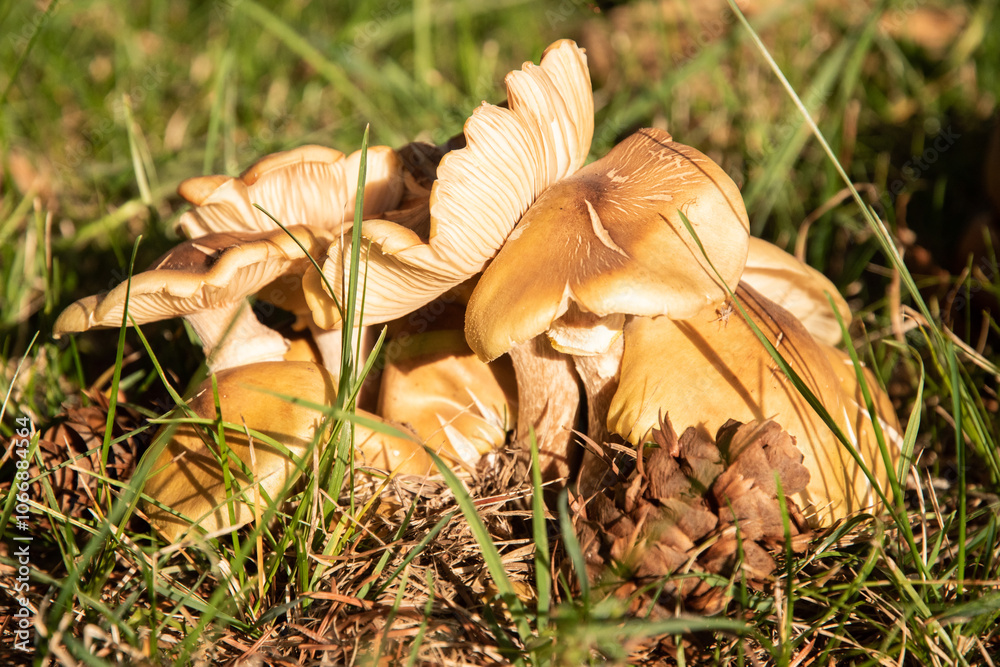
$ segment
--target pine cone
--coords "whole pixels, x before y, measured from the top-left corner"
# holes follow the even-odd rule
[[[38,448],[43,462],[40,467],[33,461],[29,471],[32,479],[31,496],[44,504],[46,496],[42,482],[37,479],[40,475],[45,475],[58,503],[58,508],[65,516],[82,517],[93,504],[93,499],[98,497],[99,489],[100,462],[109,405],[107,397],[98,392],[86,392],[92,404],[85,407],[71,407],[56,418],[56,423],[45,430],[39,440]],[[140,447],[139,438],[130,433],[143,421],[140,415],[129,407],[119,404],[116,409],[112,438],[106,463],[106,474],[112,480],[127,480],[134,469]],[[129,433],[127,438],[114,441]]]
[[[661,418],[660,427],[652,432],[656,447],[639,459],[632,475],[596,494],[576,516],[576,530],[593,584],[611,587],[616,597],[631,598],[630,610],[634,613],[668,617],[679,602],[684,608],[710,614],[722,611],[730,601],[725,586],[715,584],[720,578],[742,577],[750,586],[761,588],[769,582],[776,563],[771,554],[785,543],[785,530],[776,480],[780,480],[791,522],[792,549],[803,550],[812,535],[799,508],[787,497],[804,489],[810,479],[794,440],[773,421],[753,422],[744,425],[731,420],[719,430],[715,443],[689,427],[678,439],[668,419]]]

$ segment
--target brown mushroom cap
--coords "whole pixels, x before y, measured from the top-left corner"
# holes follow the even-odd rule
[[[547,48],[538,66],[526,62],[521,70],[507,74],[508,108],[484,104],[476,109],[465,125],[466,147],[446,153],[438,167],[430,198],[430,220],[426,233],[388,220],[367,220],[363,227],[364,245],[359,251],[367,278],[367,294],[364,306],[365,323],[384,322],[405,315],[481,271],[503,243],[523,213],[543,190],[584,165],[593,131],[593,101],[585,55],[575,43],[563,39]],[[339,300],[343,292],[341,279],[350,256],[350,239],[331,246],[324,270]],[[329,294],[317,293],[316,323],[328,328],[339,326],[339,314],[329,307]]]
[[[547,330],[575,304],[583,313],[602,318],[618,314],[663,315],[673,318],[690,317],[710,304],[723,300],[726,294],[681,219],[680,211],[686,215],[724,281],[734,287],[746,262],[749,223],[738,188],[721,168],[695,149],[672,141],[663,130],[643,129],[616,146],[608,155],[548,188],[529,209],[480,280],[469,303],[466,330],[469,344],[484,359],[491,359]]]
[[[773,419],[795,438],[811,476],[807,489],[793,497],[814,524],[827,525],[839,518],[874,505],[868,483],[851,456],[778,367],[737,311],[725,320],[712,308],[681,322],[664,317],[649,318],[637,317],[626,323],[620,385],[610,407],[607,427],[635,444],[645,441],[661,413],[669,414],[672,423],[689,424],[710,435],[730,419],[742,421]],[[748,314],[843,429],[847,426],[840,379],[831,367],[824,347],[817,343],[791,314],[741,283],[736,293]]]
[[[850,308],[833,283],[823,274],[775,245],[758,238],[751,237],[746,265],[740,280],[790,312],[818,340],[829,345],[838,345],[842,339],[841,329],[837,317],[837,312],[846,325],[850,324],[852,316]],[[827,294],[833,299],[837,311],[830,307]]]
[[[210,235],[182,243],[158,260],[151,269],[132,276],[131,283],[123,282],[106,294],[86,297],[69,306],[56,321],[54,331],[57,335],[121,325],[127,292],[130,316],[139,324],[182,316],[187,318],[201,338],[208,356],[217,355],[212,369],[219,370],[229,366],[272,358],[280,359],[287,347],[278,334],[257,322],[245,301],[246,297],[269,285],[272,292],[278,288],[277,278],[290,274],[301,274],[310,263],[296,239],[312,254],[323,252],[331,239],[327,231],[302,227],[289,228],[294,239],[281,229],[257,233],[237,232]],[[220,344],[225,346],[224,354],[219,353]]]
[[[352,224],[360,162],[360,150],[346,156],[339,151],[322,146],[308,145],[266,156],[252,165],[237,178],[215,175],[186,179],[178,188],[179,194],[196,206],[181,216],[178,224],[190,238],[227,231],[268,231],[276,229],[274,222],[252,204],[259,204],[284,225],[309,225],[338,232],[344,224]],[[402,162],[394,150],[386,146],[375,146],[368,149],[364,208],[365,215],[375,215],[395,207],[403,192]]]
[[[312,465],[306,457],[312,446],[322,447],[324,415],[315,409],[275,396],[273,392],[315,403],[333,405],[337,382],[319,365],[306,362],[273,362],[241,366],[216,374],[221,419],[237,428],[225,430],[225,443],[228,450],[235,521],[231,521],[215,433],[190,424],[181,424],[170,435],[170,440],[159,455],[144,486],[144,493],[155,502],[145,503],[150,522],[172,543],[190,531],[192,523],[209,532],[247,524],[255,518],[252,506],[256,498],[278,500],[282,491],[290,488],[300,471]],[[356,424],[355,445],[359,462],[385,469],[424,474],[434,466],[416,440],[399,439]],[[198,416],[209,420],[217,417],[211,379],[202,384],[187,406]],[[278,441],[294,458],[259,438],[253,438],[253,458],[244,426]],[[256,494],[250,477],[243,469],[250,470],[262,493]],[[361,415],[370,419],[378,419],[372,415]]]

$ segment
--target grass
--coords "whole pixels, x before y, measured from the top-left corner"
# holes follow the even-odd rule
[[[0,548],[0,656],[14,664],[224,663],[255,654],[296,661],[444,663],[722,662],[792,664],[995,664],[1000,648],[1000,539],[996,305],[1000,276],[987,220],[994,220],[980,175],[1000,89],[1000,24],[995,0],[950,6],[927,36],[906,31],[935,3],[738,4],[746,9],[765,50],[723,4],[645,3],[384,1],[357,2],[350,12],[320,3],[273,6],[251,0],[131,4],[98,0],[89,3],[9,4],[0,9],[0,59],[12,66],[0,76],[0,284],[0,359],[4,367],[2,438],[19,446],[6,448],[4,480],[13,478],[18,450],[45,470],[41,441],[66,411],[114,405],[84,448],[104,459],[131,439],[149,442],[152,428],[135,432],[127,417],[158,419],[204,374],[197,344],[177,321],[53,341],[53,318],[75,298],[108,289],[153,260],[179,240],[173,226],[183,207],[174,192],[182,178],[205,173],[237,173],[262,154],[312,142],[353,151],[369,126],[371,144],[447,140],[481,100],[503,100],[503,75],[561,36],[586,45],[596,89],[595,158],[639,126],[657,125],[714,158],[740,183],[755,233],[801,254],[830,277],[860,315],[851,331],[859,354],[887,385],[916,453],[893,517],[857,517],[817,537],[806,554],[785,554],[773,586],[760,591],[732,581],[729,617],[631,618],[626,603],[587,582],[566,507],[499,501],[496,497],[541,498],[537,480],[512,489],[497,478],[433,481],[423,488],[359,474],[353,497],[335,481],[352,473],[342,456],[331,486],[291,490],[296,501],[267,527],[177,548],[163,546],[132,514],[130,488],[103,472],[82,473],[65,463],[30,488],[32,652],[16,652],[17,494],[3,491]],[[59,479],[92,479],[94,501],[88,513],[69,517],[58,509]],[[767,62],[769,55],[802,101],[799,106]]]

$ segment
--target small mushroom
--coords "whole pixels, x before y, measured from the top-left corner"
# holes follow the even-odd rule
[[[352,224],[360,162],[361,150],[346,156],[339,151],[322,146],[309,145],[266,156],[252,165],[237,178],[214,175],[186,179],[178,188],[179,194],[196,207],[181,216],[178,224],[190,238],[213,233],[236,231],[258,232],[276,230],[275,222],[253,205],[258,203],[285,226],[307,225],[339,232]],[[402,162],[394,150],[384,145],[368,148],[364,208],[365,215],[374,215],[396,207],[403,192]]]
[[[127,292],[130,317],[140,324],[181,316],[190,324],[201,340],[210,370],[215,371],[252,362],[281,360],[289,347],[282,336],[257,320],[245,298],[267,287],[272,296],[282,288],[280,277],[303,272],[310,263],[296,238],[310,254],[323,252],[330,241],[329,232],[303,227],[289,228],[293,238],[281,229],[257,233],[241,232],[211,234],[181,244],[159,259],[151,269],[133,276],[130,282],[123,282],[106,294],[86,297],[67,307],[55,322],[54,331],[56,335],[121,325]]]
[[[377,414],[390,422],[404,424],[415,432],[430,449],[440,452],[453,465],[474,469],[481,457],[503,446],[516,409],[516,387],[513,368],[507,358],[488,364],[478,359],[466,343],[462,329],[464,306],[457,298],[446,299],[442,297],[402,320],[390,324],[385,356],[386,363],[381,373]]]
[[[624,350],[619,387],[612,400],[608,416],[608,428],[634,444],[644,443],[664,412],[676,423],[693,425],[701,432],[711,436],[728,420],[746,421],[772,419],[795,438],[811,478],[805,490],[793,497],[814,525],[827,525],[854,512],[878,507],[870,485],[849,453],[776,364],[739,313],[723,321],[710,309],[683,321],[666,318],[633,318],[625,325]],[[735,293],[746,312],[843,430],[853,423],[857,408],[846,405],[842,380],[830,365],[830,348],[816,341],[791,314],[742,283]],[[886,489],[884,469],[880,469],[878,481]],[[593,480],[597,474],[590,468],[583,476]]]
[[[308,455],[315,446],[321,453],[329,424],[320,411],[288,399],[298,398],[331,406],[336,396],[336,380],[320,366],[309,362],[269,362],[232,368],[215,375],[219,401],[218,419],[233,426],[225,428],[226,458],[231,480],[229,497],[226,492],[221,450],[215,430],[186,423],[162,429],[158,438],[169,434],[169,440],[158,456],[144,485],[145,511],[152,525],[171,543],[190,533],[194,525],[209,532],[242,526],[254,520],[253,504],[280,500],[303,470],[312,468],[312,458]],[[399,438],[356,424],[354,439],[358,463],[400,473],[424,475],[435,467],[415,437]],[[211,377],[198,388],[186,408],[203,420],[217,417]],[[281,444],[281,449],[252,434],[256,431]],[[378,421],[374,415],[359,413],[364,418]],[[258,506],[260,515],[267,509]]]
[[[740,280],[787,310],[798,319],[814,338],[829,345],[838,345],[842,339],[841,329],[837,317],[838,312],[845,325],[850,325],[852,316],[849,306],[831,281],[820,272],[775,245],[758,238],[751,237],[746,265]],[[826,295],[832,297],[836,312],[831,307]]]

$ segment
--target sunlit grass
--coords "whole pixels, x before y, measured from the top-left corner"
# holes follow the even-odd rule
[[[156,656],[164,663],[236,658],[243,648],[206,649],[223,636],[247,648],[259,640],[278,652],[274,637],[321,616],[379,611],[393,622],[368,635],[358,657],[377,655],[411,663],[441,657],[442,618],[478,625],[451,655],[534,664],[625,660],[645,636],[714,638],[706,659],[910,664],[987,664],[996,651],[1000,609],[1000,476],[994,338],[1000,330],[987,314],[983,346],[970,308],[949,313],[948,299],[1000,294],[995,254],[978,259],[979,274],[961,274],[950,256],[958,231],[977,211],[979,167],[1000,84],[1000,37],[995,2],[961,7],[962,27],[938,52],[892,31],[924,4],[886,2],[880,12],[810,2],[757,10],[749,19],[802,105],[797,107],[746,31],[723,5],[667,3],[668,12],[637,1],[618,8],[571,2],[377,2],[273,6],[252,0],[216,0],[207,4],[106,2],[8,5],[0,11],[3,26],[0,121],[0,359],[4,363],[2,437],[12,438],[18,416],[34,424],[30,455],[40,467],[39,435],[66,406],[89,401],[79,390],[95,385],[113,406],[133,406],[154,420],[169,412],[203,370],[198,345],[177,321],[52,341],[51,322],[72,299],[108,289],[148,264],[179,240],[173,224],[183,207],[173,192],[183,178],[208,173],[236,174],[263,154],[311,142],[354,151],[370,126],[370,143],[442,142],[458,132],[476,103],[503,100],[503,75],[561,36],[586,44],[595,80],[595,157],[639,126],[657,125],[716,159],[742,187],[754,233],[800,251],[847,295],[866,327],[858,356],[889,386],[916,454],[911,473],[901,467],[895,517],[858,517],[827,532],[802,556],[785,555],[772,590],[743,590],[734,603],[739,619],[628,619],[625,604],[588,588],[565,508],[534,505],[514,520],[521,543],[535,545],[528,574],[511,568],[509,544],[494,544],[497,521],[457,479],[404,497],[402,507],[386,509],[370,492],[391,484],[375,477],[357,503],[351,493],[349,405],[365,369],[343,368],[342,404],[325,410],[336,425],[317,476],[304,461],[308,487],[287,489],[291,504],[267,510],[253,528],[169,548],[128,520],[138,507],[138,489],[91,470],[101,480],[93,512],[76,518],[59,512],[51,470],[31,500],[32,520],[51,527],[33,541],[32,603],[47,602],[34,654],[105,664]],[[896,248],[905,226],[950,276],[911,275]],[[455,569],[481,572],[481,590],[461,589]],[[4,542],[11,543],[13,495],[3,493]],[[93,453],[105,461],[116,437],[107,428]],[[428,511],[425,494],[452,499],[443,514]],[[941,136],[957,137],[931,160],[921,160]],[[521,490],[539,500],[539,479]],[[464,597],[443,600],[441,590],[458,590]],[[13,639],[3,635],[2,657]]]

